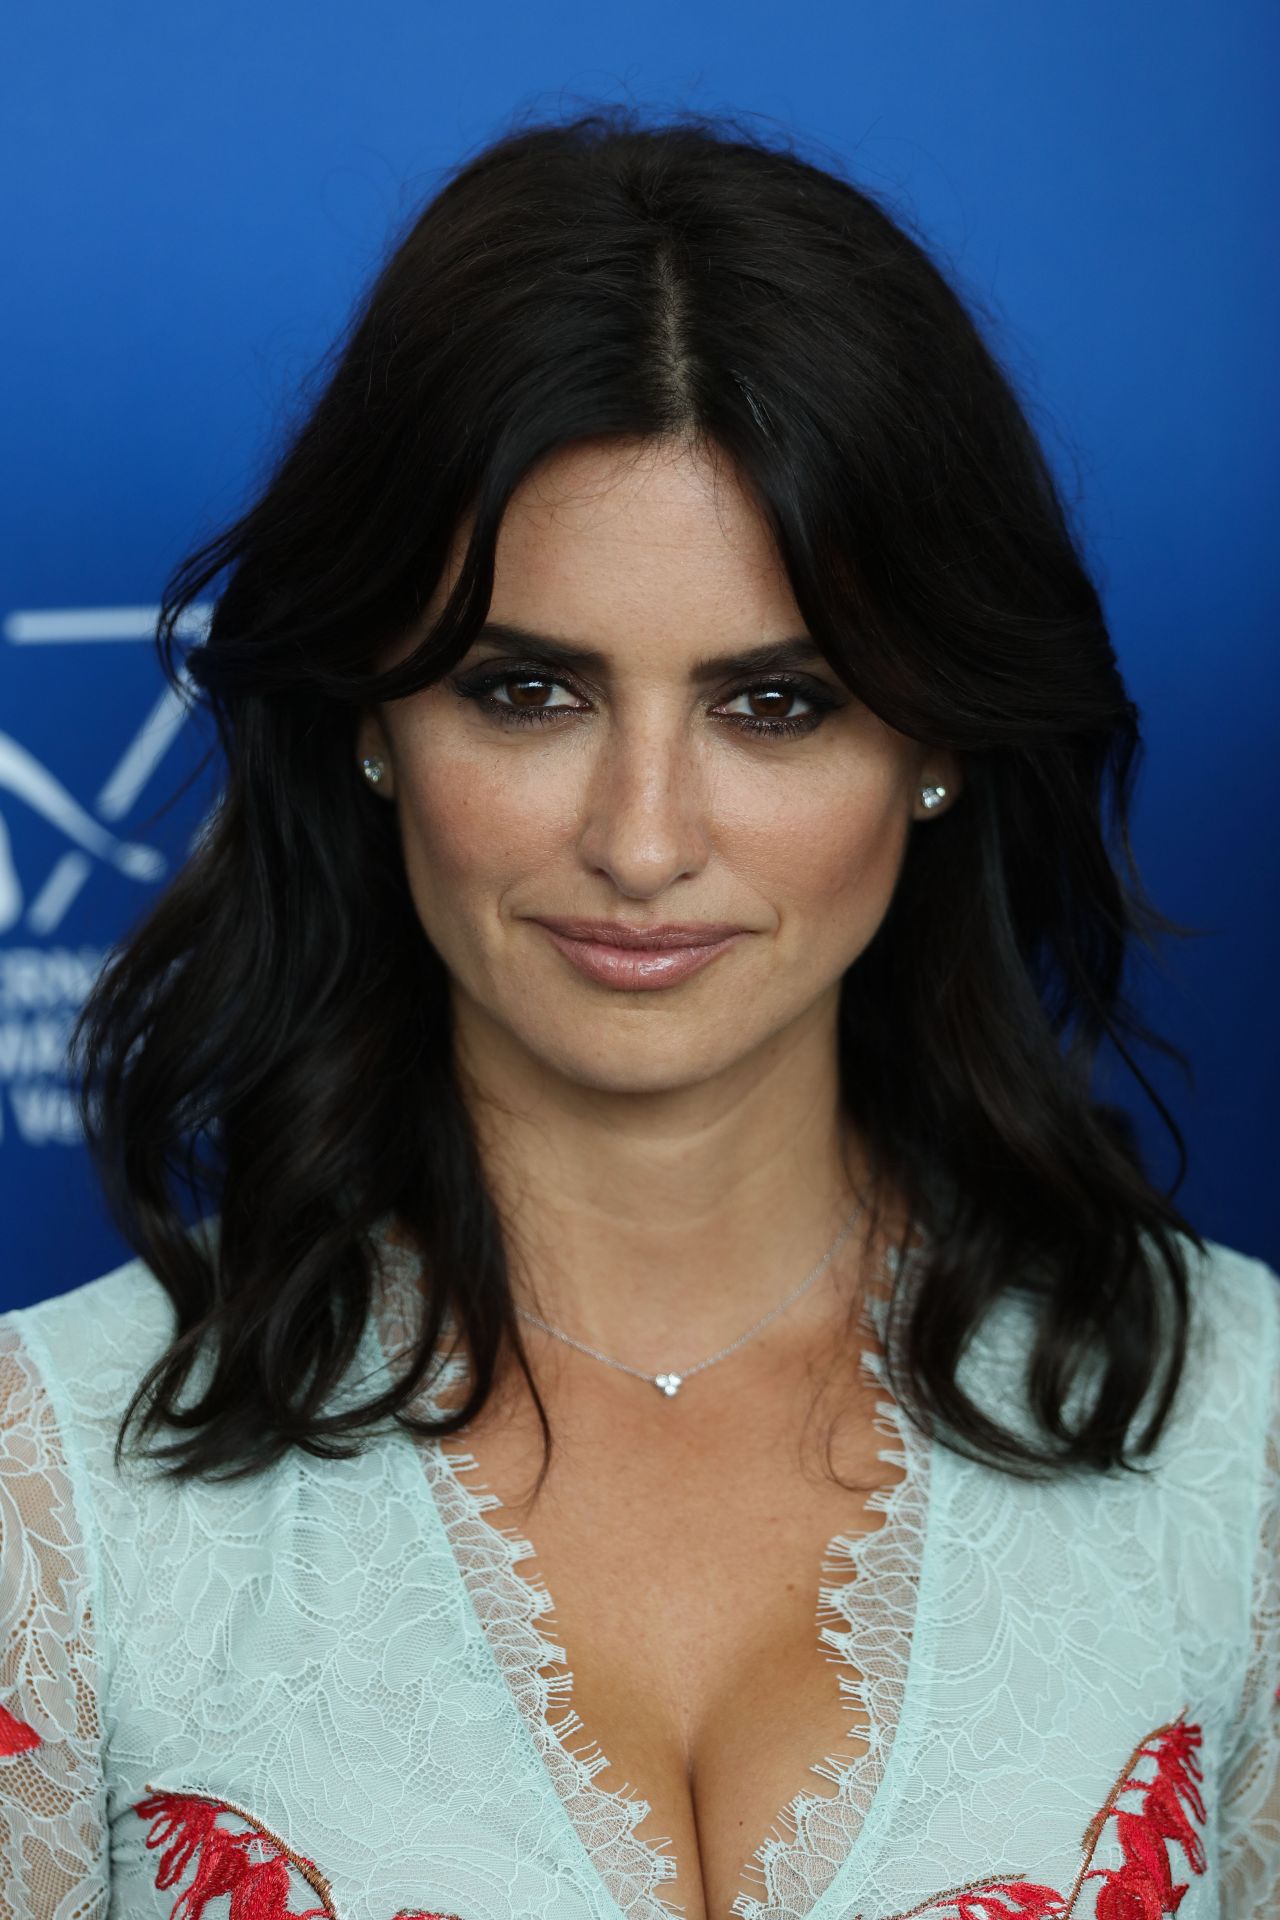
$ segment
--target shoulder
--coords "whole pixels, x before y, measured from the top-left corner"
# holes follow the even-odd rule
[[[177,1335],[177,1308],[159,1277],[144,1260],[135,1256],[96,1278],[59,1295],[0,1314],[0,1363],[7,1367],[11,1389],[19,1385],[29,1415],[45,1435],[44,1445],[55,1446],[82,1487],[118,1479],[113,1456],[123,1414],[150,1368],[163,1357]],[[202,1222],[190,1232],[210,1244],[210,1223]]]
[[[0,1484],[17,1490],[13,1503],[0,1502],[0,1541],[9,1589],[22,1593],[29,1581],[23,1570],[44,1541],[57,1545],[60,1570],[46,1569],[36,1583],[70,1619],[74,1601],[90,1608],[95,1621],[94,1643],[99,1649],[108,1624],[103,1592],[106,1564],[133,1556],[155,1496],[138,1483],[128,1458],[118,1464],[115,1452],[123,1415],[149,1365],[167,1349],[176,1316],[160,1280],[137,1258],[67,1293],[0,1314]]]
[[[1263,1432],[1280,1377],[1280,1276],[1265,1260],[1224,1244],[1206,1239],[1203,1252],[1184,1237],[1183,1244],[1190,1281],[1190,1317],[1187,1366],[1183,1386],[1184,1418],[1199,1410],[1223,1424],[1241,1424],[1261,1449]]]
[[[19,1356],[54,1405],[61,1426],[80,1426],[110,1412],[116,1419],[144,1371],[170,1345],[176,1324],[175,1308],[159,1279],[143,1261],[135,1257],[103,1275],[58,1296],[0,1314],[0,1344],[8,1353]]]
[[[1270,1494],[1267,1460],[1280,1410],[1280,1276],[1262,1259],[1208,1238],[1200,1245],[1180,1235],[1188,1279],[1188,1324],[1185,1356],[1168,1418],[1146,1462],[1153,1471],[1153,1487],[1163,1488],[1185,1527],[1199,1526],[1205,1538],[1217,1538],[1223,1559],[1229,1560],[1256,1538]],[[1133,1431],[1140,1431],[1166,1375],[1162,1364]]]
[[[1185,1354],[1173,1402],[1152,1459],[1175,1476],[1211,1454],[1233,1475],[1256,1484],[1280,1384],[1280,1276],[1266,1261],[1227,1244],[1179,1233],[1172,1236],[1186,1272],[1188,1313]],[[1042,1304],[1035,1294],[1018,1289],[1003,1296],[981,1325],[961,1364],[960,1375],[974,1398],[999,1408],[1010,1423],[1040,1438],[1029,1400],[1031,1353],[1041,1324]],[[1069,1400],[1069,1413],[1080,1414],[1101,1385],[1101,1356],[1095,1353],[1081,1362]],[[1163,1259],[1154,1243],[1144,1237],[1143,1251],[1156,1274],[1163,1338],[1171,1340],[1172,1302]],[[1167,1378],[1166,1356],[1157,1353],[1148,1391],[1131,1431],[1141,1432]]]
[[[19,1683],[30,1666],[31,1694],[43,1703],[35,1722],[70,1738],[76,1733],[76,1692],[38,1683],[41,1660],[35,1649],[61,1647],[64,1660],[78,1659],[87,1675],[95,1670],[101,1653],[103,1556],[108,1541],[122,1547],[134,1530],[131,1513],[104,1500],[119,1420],[146,1363],[166,1347],[174,1313],[160,1283],[142,1261],[136,1259],[65,1294],[0,1313],[0,1640],[13,1651]]]
[[[1203,1255],[1184,1235],[1183,1240],[1194,1270],[1205,1293],[1222,1309],[1238,1308],[1257,1317],[1259,1324],[1275,1326],[1280,1319],[1280,1274],[1263,1259],[1207,1238]]]
[[[98,1382],[114,1395],[126,1377],[137,1379],[167,1350],[177,1332],[177,1312],[167,1288],[145,1260],[134,1256],[97,1277],[63,1293],[0,1314],[0,1327],[27,1347],[48,1367],[54,1384],[90,1389]],[[190,1240],[207,1254],[216,1252],[219,1228],[218,1216],[211,1216],[186,1229]]]

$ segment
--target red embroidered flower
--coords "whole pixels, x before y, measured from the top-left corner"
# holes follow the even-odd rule
[[[1112,1797],[1131,1793],[1142,1797],[1141,1811],[1115,1809],[1114,1814],[1124,1862],[1118,1869],[1091,1869],[1084,1877],[1102,1880],[1096,1907],[1097,1920],[1158,1920],[1177,1911],[1190,1882],[1175,1882],[1168,1846],[1172,1841],[1181,1847],[1193,1874],[1203,1873],[1206,1862],[1204,1846],[1188,1815],[1203,1823],[1206,1808],[1198,1784],[1203,1775],[1196,1753],[1202,1742],[1201,1730],[1180,1720],[1148,1737],[1130,1764],[1129,1777],[1139,1757],[1155,1759],[1156,1771],[1150,1782],[1125,1777]]]
[[[1203,1741],[1200,1727],[1185,1723],[1185,1708],[1177,1720],[1153,1731],[1135,1750],[1083,1838],[1084,1861],[1067,1896],[1020,1878],[983,1880],[938,1895],[894,1920],[1044,1920],[1071,1920],[1086,1879],[1100,1879],[1094,1920],[1161,1920],[1176,1913],[1190,1882],[1175,1882],[1169,1851],[1171,1842],[1181,1846],[1192,1873],[1203,1873],[1207,1861],[1203,1844],[1191,1821],[1204,1822],[1205,1806],[1199,1783],[1203,1775],[1196,1753]],[[1108,1821],[1114,1819],[1123,1863],[1114,1869],[1089,1867]],[[1135,1778],[1136,1769],[1144,1759],[1155,1762],[1151,1779]],[[1119,1807],[1120,1796],[1128,1794],[1141,1797],[1141,1809]]]
[[[149,1849],[169,1843],[161,1855],[155,1884],[163,1890],[176,1884],[195,1861],[196,1877],[175,1903],[168,1920],[201,1920],[208,1902],[230,1894],[229,1920],[337,1920],[329,1883],[314,1861],[290,1849],[283,1840],[234,1803],[195,1793],[163,1792],[147,1787],[147,1797],[135,1805],[135,1812],[153,1825],[145,1843]],[[290,1904],[290,1882],[295,1873],[304,1879],[323,1904],[295,1910]],[[457,1916],[437,1912],[400,1910],[393,1920],[457,1920]],[[248,1833],[227,1833],[216,1825],[219,1816],[229,1813],[248,1823]],[[254,1848],[264,1857],[253,1858]]]
[[[11,1756],[27,1751],[42,1744],[40,1736],[31,1727],[0,1705],[0,1756]]]
[[[1064,1900],[1056,1890],[1025,1881],[991,1883],[987,1886],[960,1890],[954,1897],[954,1920],[1046,1920],[1064,1913]]]
[[[150,1792],[148,1797],[136,1804],[135,1812],[153,1825],[145,1843],[149,1849],[168,1844],[161,1856],[155,1883],[161,1890],[176,1885],[195,1860],[197,1876],[172,1907],[169,1920],[201,1920],[207,1902],[230,1894],[230,1920],[335,1920],[327,1885],[313,1862],[292,1852],[282,1841],[231,1803],[193,1794]],[[297,1868],[320,1895],[323,1904],[295,1910],[289,1903],[292,1866]],[[251,1832],[230,1834],[216,1827],[219,1816],[230,1811],[250,1823]],[[266,1848],[265,1857],[254,1859],[251,1850]]]

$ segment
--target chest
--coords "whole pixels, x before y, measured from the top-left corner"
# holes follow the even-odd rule
[[[817,1394],[797,1378],[794,1395],[758,1396],[730,1388],[683,1406],[654,1401],[627,1382],[574,1379],[550,1410],[556,1439],[549,1472],[534,1497],[525,1497],[541,1441],[531,1409],[507,1410],[466,1435],[476,1474],[532,1549],[519,1571],[550,1603],[539,1625],[564,1654],[556,1664],[579,1724],[571,1748],[598,1756],[597,1790],[648,1804],[634,1836],[649,1847],[665,1842],[676,1870],[662,1891],[691,1920],[730,1913],[735,1899],[760,1896],[760,1849],[793,1826],[798,1796],[835,1803],[833,1789],[813,1769],[867,1764],[869,1719],[861,1674],[841,1645],[822,1639],[823,1590],[836,1580],[846,1607],[859,1562],[903,1479],[874,1423],[874,1381],[847,1369]],[[855,1817],[847,1795],[841,1819]]]

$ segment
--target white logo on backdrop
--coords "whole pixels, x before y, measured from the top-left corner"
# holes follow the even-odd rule
[[[73,1144],[82,1137],[64,1072],[68,1030],[105,957],[101,948],[68,946],[54,937],[97,864],[140,884],[155,884],[169,864],[159,849],[123,837],[114,829],[134,805],[188,716],[187,681],[180,675],[180,691],[167,686],[125,745],[99,791],[86,804],[11,733],[0,729],[0,938],[17,935],[12,944],[0,944],[0,1095],[6,1090],[15,1133],[28,1145]],[[2,631],[8,644],[22,646],[152,640],[158,609],[142,607],[17,611],[6,617]],[[20,875],[6,813],[16,802],[55,828],[66,844],[43,875]],[[178,631],[183,638],[198,638],[208,626],[209,608],[192,608]],[[0,1142],[8,1131],[4,1099],[0,1096]]]

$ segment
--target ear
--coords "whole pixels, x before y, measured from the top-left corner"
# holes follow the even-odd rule
[[[380,720],[375,712],[364,712],[358,722],[355,737],[356,776],[382,798],[393,798],[395,789],[394,766],[388,738]],[[382,774],[376,783],[369,779],[362,764],[367,758],[381,762]]]
[[[913,820],[934,819],[950,809],[958,799],[963,785],[960,756],[945,750],[930,750],[920,765],[915,786],[912,814]],[[921,798],[921,790],[927,787],[943,788],[945,797],[932,807],[926,807]]]

